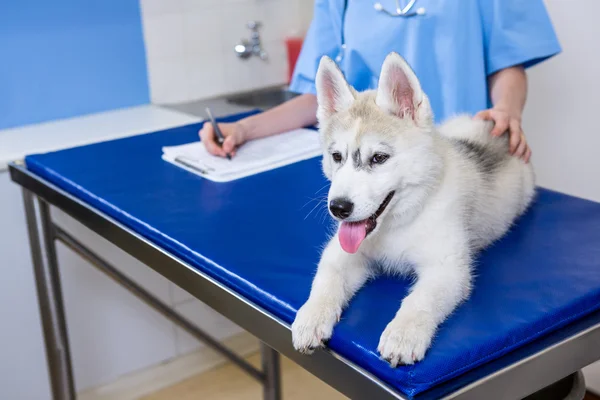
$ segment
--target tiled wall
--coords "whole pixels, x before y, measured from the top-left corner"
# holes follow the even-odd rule
[[[284,40],[287,35],[304,34],[310,22],[314,2],[310,0],[141,0],[143,28],[146,49],[151,101],[157,104],[170,104],[195,100],[221,94],[286,83],[287,75],[287,56]],[[250,32],[245,25],[250,20],[258,20],[264,24],[260,31],[263,45],[269,56],[268,62],[255,57],[244,60],[238,58],[234,52],[234,46],[243,38],[249,38]]]

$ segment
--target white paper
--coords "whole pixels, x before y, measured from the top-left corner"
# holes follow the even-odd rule
[[[200,141],[177,146],[163,147],[163,159],[189,171],[216,182],[225,182],[260,173],[321,155],[321,148],[317,131],[306,129],[298,129],[281,134],[253,140],[246,143],[238,149],[235,156],[231,160],[211,155]]]

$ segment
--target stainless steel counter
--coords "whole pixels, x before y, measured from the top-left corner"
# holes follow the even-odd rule
[[[190,102],[171,105],[160,105],[164,108],[178,111],[203,118],[207,117],[205,111],[206,107],[210,107],[213,114],[216,117],[248,111],[255,109],[265,110],[276,106],[298,95],[288,91],[286,86],[276,86],[274,87],[211,98]]]

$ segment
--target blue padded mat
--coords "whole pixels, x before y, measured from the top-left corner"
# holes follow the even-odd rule
[[[229,183],[212,183],[161,160],[161,147],[195,141],[201,123],[159,132],[45,154],[28,156],[25,161],[29,170],[114,218],[194,266],[229,286],[288,323],[293,321],[296,311],[307,298],[322,246],[332,226],[323,204],[315,200],[327,194],[327,185],[317,158]],[[472,296],[441,327],[424,360],[416,365],[391,368],[380,359],[376,350],[380,335],[397,310],[410,282],[399,278],[379,278],[368,283],[354,298],[334,331],[329,347],[369,371],[408,396],[414,396],[499,357],[600,308],[600,204],[540,188],[535,204],[509,234],[477,259],[475,287]]]

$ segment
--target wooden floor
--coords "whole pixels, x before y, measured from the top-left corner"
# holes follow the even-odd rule
[[[196,400],[200,399],[221,400],[257,400],[262,399],[262,386],[233,364],[227,364],[218,368],[190,378],[177,384],[142,398],[146,400]],[[281,356],[282,366],[283,399],[288,400],[319,400],[323,399],[332,400],[345,399],[347,398],[286,358]],[[248,357],[248,361],[256,367],[260,366],[260,353]]]

